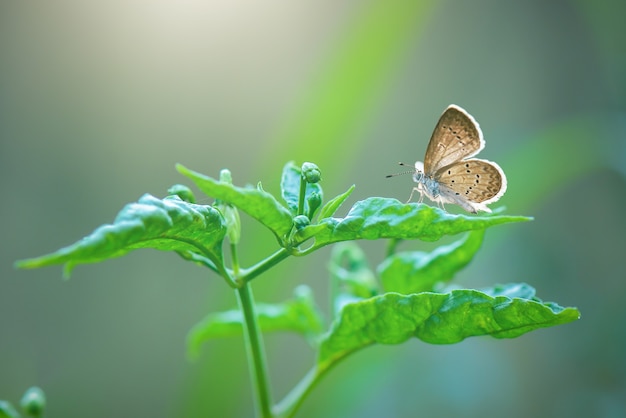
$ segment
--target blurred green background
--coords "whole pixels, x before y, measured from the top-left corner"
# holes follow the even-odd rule
[[[480,157],[497,161],[508,175],[508,192],[500,201],[508,213],[535,216],[535,222],[492,228],[476,260],[458,276],[459,284],[472,287],[523,280],[536,287],[541,298],[581,309],[581,321],[505,341],[477,337],[452,346],[431,346],[415,340],[400,346],[378,346],[359,352],[330,372],[303,405],[300,417],[429,417],[626,417],[626,259],[626,26],[624,1],[362,1],[274,1],[122,0],[106,2],[1,2],[0,6],[0,180],[4,197],[0,207],[3,236],[0,271],[0,397],[16,404],[26,387],[39,384],[47,393],[50,417],[219,417],[252,415],[251,391],[241,338],[209,342],[197,363],[185,359],[185,332],[208,312],[235,306],[234,294],[215,276],[168,253],[141,251],[102,264],[77,267],[70,282],[61,280],[61,268],[13,271],[13,260],[44,254],[71,243],[112,219],[121,207],[147,192],[162,197],[171,183],[189,183],[173,169],[176,162],[217,177],[220,168],[229,167],[237,185],[262,181],[265,189],[277,193],[281,168],[287,160],[316,162],[322,170],[327,198],[357,184],[348,204],[371,195],[406,199],[412,186],[410,177],[383,178],[397,169],[396,162],[421,160],[437,118],[450,102],[466,108],[481,124],[487,144]],[[321,306],[326,307],[328,247],[307,258],[289,260],[253,283],[258,301],[275,302],[288,298],[296,284],[312,285]],[[265,338],[275,398],[280,399],[313,364],[313,352],[295,335],[270,335]],[[268,254],[274,239],[245,218],[241,258],[245,266]],[[363,244],[374,265],[382,259],[384,242]],[[433,248],[414,241],[402,249]]]

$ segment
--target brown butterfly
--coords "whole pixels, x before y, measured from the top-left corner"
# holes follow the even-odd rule
[[[417,186],[413,188],[408,202],[416,191],[420,194],[420,204],[425,194],[432,201],[442,206],[446,203],[458,204],[468,212],[475,213],[479,211],[492,212],[486,205],[496,201],[505,194],[507,183],[505,174],[498,164],[483,159],[469,158],[479,153],[486,145],[479,125],[472,116],[459,106],[450,105],[441,116],[435,128],[428,145],[423,163],[420,161],[416,162],[414,171],[389,175],[387,177],[403,174],[412,173]]]

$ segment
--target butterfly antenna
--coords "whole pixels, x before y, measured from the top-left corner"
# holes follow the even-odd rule
[[[411,174],[415,173],[415,169],[413,167],[413,169],[403,172],[387,175],[386,174],[386,178],[390,178],[393,177],[407,174]],[[411,165],[401,162],[397,163],[401,166],[412,167]]]

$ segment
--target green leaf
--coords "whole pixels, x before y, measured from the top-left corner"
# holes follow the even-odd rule
[[[184,185],[179,184],[175,184],[168,189],[168,195],[174,195],[178,196],[182,200],[191,203],[196,203],[195,197],[191,189]]]
[[[176,167],[179,172],[192,180],[197,186],[201,190],[206,194],[227,203],[234,205],[271,230],[282,242],[290,231],[292,227],[292,214],[270,194],[264,191],[260,188],[241,188],[225,182],[221,182],[212,178],[191,170],[179,164]]]
[[[484,229],[488,227],[505,223],[527,221],[533,218],[518,216],[485,216],[451,215],[440,209],[423,204],[412,203],[404,204],[395,199],[387,198],[373,197],[355,203],[345,218],[329,218],[323,219],[317,224],[304,228],[296,234],[296,239],[302,242],[315,236],[315,243],[305,251],[309,252],[329,244],[346,240],[391,238],[398,239],[420,239],[426,241],[435,241],[446,235],[451,235],[466,231]]]
[[[16,262],[17,268],[35,268],[58,264],[65,264],[65,275],[68,276],[75,265],[79,264],[94,263],[121,256],[133,250],[141,248],[149,248],[195,254],[209,259],[219,271],[223,269],[222,244],[226,230],[221,214],[211,206],[188,203],[175,196],[161,200],[146,193],[138,202],[126,205],[117,216],[113,224],[101,226],[88,236],[73,244],[50,254],[39,257]]]
[[[298,213],[299,197],[301,184],[302,172],[300,167],[296,166],[293,162],[289,162],[284,166],[281,179],[281,191],[282,197],[285,201],[289,209],[294,216]],[[319,183],[306,183],[305,202],[305,207],[302,213],[309,214],[310,210],[306,197],[310,196],[314,192],[318,193],[321,198],[323,196],[323,192]]]
[[[451,281],[456,272],[465,267],[473,258],[482,245],[485,229],[469,232],[465,237],[449,245],[441,246],[429,253],[414,251],[397,253],[386,258],[379,266],[377,270],[382,282],[385,291],[409,294],[434,290],[434,286],[438,283]]]
[[[531,299],[541,301],[535,297],[536,293],[534,288],[529,285],[525,283],[514,283],[503,285],[501,284],[490,287],[491,288],[482,289],[482,292],[491,296],[506,296],[510,298],[514,298]],[[551,302],[546,302],[547,305]]]
[[[294,298],[279,304],[268,304],[258,303],[255,307],[261,330],[265,332],[274,332],[278,331],[299,333],[304,336],[310,344],[314,345],[325,327],[320,313],[314,301],[312,290],[307,286],[301,285],[294,290]],[[193,358],[198,355],[202,344],[206,341],[211,339],[242,335],[243,329],[243,317],[240,310],[236,309],[227,311],[212,313],[208,315],[191,329],[187,336],[188,354]]]
[[[20,418],[20,414],[15,409],[12,405],[12,404],[7,401],[0,400],[0,418]]]
[[[333,316],[340,312],[345,304],[371,297],[379,293],[378,284],[374,273],[369,267],[366,256],[359,246],[352,242],[345,242],[334,246],[331,255],[329,266],[331,278],[331,299],[333,306]]]
[[[320,212],[319,219],[322,219],[332,217],[345,200],[349,197],[354,190],[356,185],[352,185],[347,191],[342,194],[337,196],[325,204],[322,208]]]
[[[324,370],[337,361],[359,349],[375,343],[386,344],[401,344],[413,336],[431,344],[451,344],[459,342],[468,337],[487,335],[497,338],[514,338],[536,329],[558,325],[576,320],[580,315],[576,308],[564,308],[552,303],[544,303],[535,298],[529,299],[513,297],[518,291],[526,295],[529,286],[513,284],[508,296],[491,296],[492,290],[485,292],[467,289],[463,290],[454,290],[448,293],[424,293],[408,295],[401,295],[397,293],[388,293],[346,305],[328,333],[321,342],[318,360],[318,370]],[[496,293],[507,293],[503,285]]]

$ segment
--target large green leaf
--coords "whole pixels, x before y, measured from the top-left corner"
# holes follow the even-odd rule
[[[176,168],[179,172],[192,180],[197,186],[201,190],[207,195],[233,205],[237,207],[261,223],[272,231],[277,237],[283,241],[292,228],[292,216],[289,210],[282,205],[270,194],[262,190],[250,188],[244,188],[235,186],[226,182],[222,182],[177,164]]]
[[[485,216],[451,215],[440,209],[423,204],[412,203],[404,204],[395,199],[387,198],[373,197],[358,202],[354,205],[345,218],[329,218],[323,219],[317,224],[309,226],[298,231],[295,238],[302,242],[314,236],[316,241],[306,251],[312,251],[320,247],[336,242],[359,239],[378,239],[383,238],[406,239],[420,239],[426,241],[435,241],[446,235],[451,235],[467,231],[483,229],[492,226],[506,223],[527,221],[533,218],[518,216]]]
[[[221,214],[211,206],[193,204],[181,200],[177,196],[162,199],[146,194],[135,203],[127,204],[117,216],[113,224],[101,226],[88,236],[73,244],[50,254],[39,257],[15,262],[18,268],[35,268],[58,264],[65,264],[65,273],[67,277],[76,264],[94,263],[124,255],[130,251],[141,248],[151,248],[161,250],[176,251],[180,253],[209,259],[217,270],[223,269],[222,244],[226,231]]]
[[[485,229],[469,232],[465,237],[449,245],[441,246],[429,253],[417,251],[395,253],[387,258],[378,266],[378,272],[386,292],[395,292],[403,294],[410,294],[433,290],[437,283],[450,281],[454,277],[455,273],[465,267],[473,258],[482,245]]]
[[[294,298],[285,302],[276,304],[270,304],[256,303],[255,309],[261,330],[265,332],[274,332],[278,331],[298,333],[304,335],[311,344],[315,344],[324,327],[321,315],[314,301],[312,291],[308,286],[301,285],[294,290]],[[241,310],[235,309],[227,311],[212,313],[208,315],[191,329],[187,337],[188,351],[191,357],[197,356],[201,346],[204,342],[211,339],[242,335],[243,329],[243,318]]]
[[[431,344],[451,344],[459,342],[468,337],[487,335],[497,338],[514,338],[533,330],[574,321],[580,317],[577,308],[564,308],[552,303],[545,303],[535,298],[521,298],[516,295],[529,296],[529,286],[514,284],[483,292],[475,290],[454,290],[448,293],[425,293],[406,295],[388,293],[346,305],[321,343],[318,361],[318,370],[325,370],[333,363],[359,349],[375,343],[386,344],[401,344],[413,336]]]

